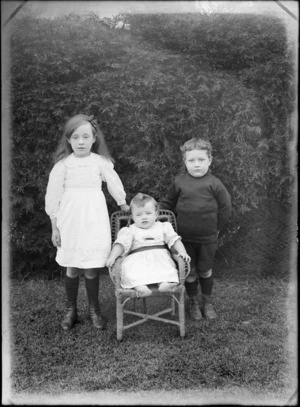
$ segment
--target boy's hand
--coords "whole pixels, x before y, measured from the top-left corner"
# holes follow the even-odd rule
[[[190,257],[187,253],[181,252],[182,253],[178,253],[178,256],[183,258],[185,260],[189,262],[190,262],[191,258]]]
[[[54,229],[53,229],[52,233],[52,237],[51,239],[54,246],[55,247],[60,247],[61,245],[61,239],[59,230],[56,228]]]

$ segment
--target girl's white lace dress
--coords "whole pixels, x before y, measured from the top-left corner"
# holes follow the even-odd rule
[[[128,227],[123,227],[119,232],[116,240],[114,244],[119,243],[124,247],[124,259],[122,263],[121,278],[121,286],[124,288],[132,288],[141,285],[145,285],[163,282],[179,282],[176,266],[167,249],[153,249],[130,254],[128,255],[130,251],[141,247],[167,244],[170,249],[177,240],[181,238],[174,230],[170,222],[161,222],[157,221],[150,229],[143,229],[136,227],[134,223]]]
[[[45,209],[50,219],[57,218],[57,224],[61,237],[61,247],[57,249],[56,262],[63,267],[93,268],[99,268],[104,266],[111,249],[111,234],[109,218],[105,197],[101,189],[102,181],[106,182],[108,190],[118,205],[125,204],[126,195],[121,181],[111,161],[97,154],[91,153],[88,157],[78,158],[73,154],[55,164],[50,174],[45,199]]]

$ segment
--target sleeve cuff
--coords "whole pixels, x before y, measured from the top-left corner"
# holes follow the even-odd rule
[[[168,247],[171,249],[176,242],[176,241],[180,240],[180,241],[182,240],[181,236],[177,235],[179,236],[174,236],[174,238],[170,239],[169,244],[168,242]]]

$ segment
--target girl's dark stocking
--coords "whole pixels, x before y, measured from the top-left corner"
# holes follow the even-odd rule
[[[89,304],[89,315],[91,320],[94,327],[100,329],[105,329],[106,325],[106,319],[100,312],[100,307],[98,298],[99,286],[99,275],[97,274],[98,275],[94,278],[90,279],[89,278],[85,278],[86,288]]]
[[[76,322],[78,318],[77,309],[77,298],[79,283],[79,276],[75,277],[76,278],[71,278],[66,275],[65,278],[65,285],[67,300],[67,312],[61,324],[61,325],[64,330],[68,330],[72,328]]]

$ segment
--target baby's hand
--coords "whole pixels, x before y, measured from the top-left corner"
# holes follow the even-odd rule
[[[190,262],[191,259],[189,255],[185,252],[180,252],[182,253],[178,253],[178,256],[183,258],[185,260],[189,262]]]

